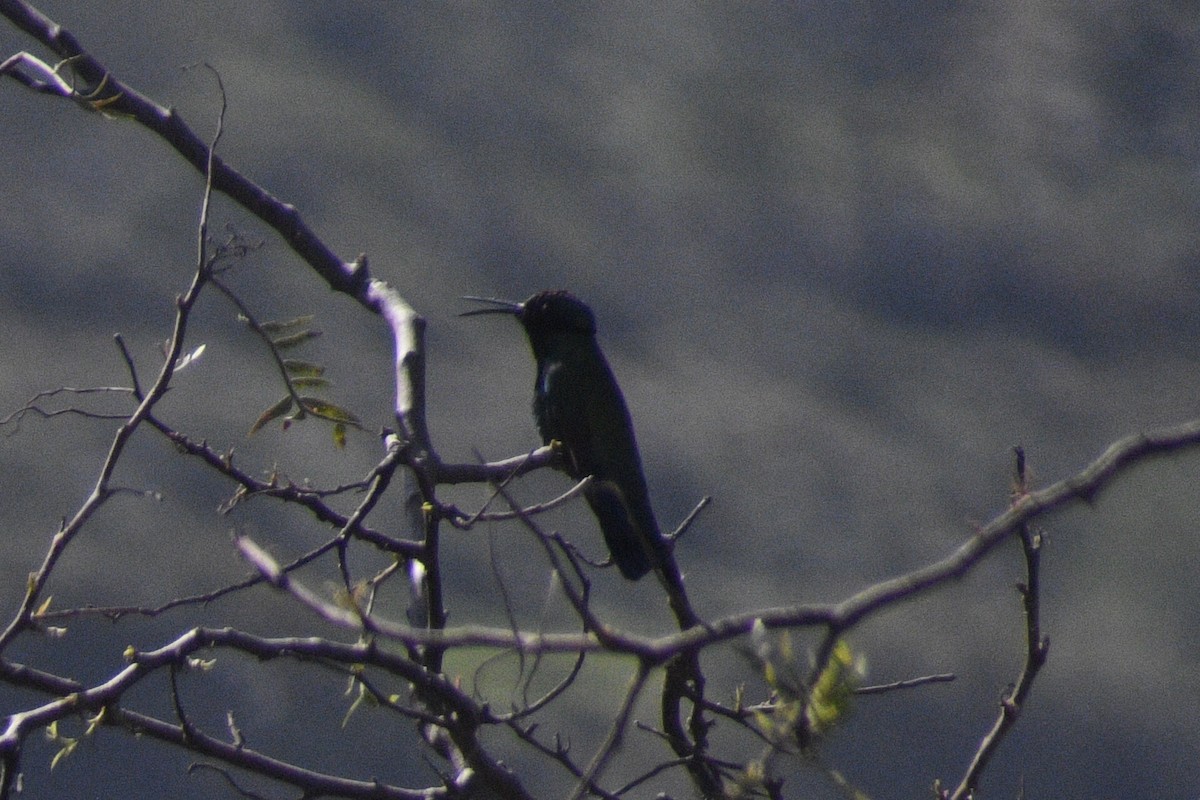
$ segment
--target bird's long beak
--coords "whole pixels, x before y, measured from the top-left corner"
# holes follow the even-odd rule
[[[465,296],[461,299],[475,302],[489,304],[494,307],[479,308],[463,312],[459,316],[467,316],[487,314],[505,314],[519,317],[523,313],[524,305],[516,302],[494,298],[474,296]]]

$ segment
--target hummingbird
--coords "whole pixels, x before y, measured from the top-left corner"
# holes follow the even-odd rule
[[[464,312],[463,316],[486,314],[506,314],[516,317],[524,329],[536,361],[533,414],[544,444],[560,441],[564,454],[564,470],[574,480],[593,477],[583,493],[598,522],[612,559],[624,577],[635,581],[660,564],[664,543],[652,508],[630,414],[612,371],[597,342],[595,317],[589,307],[567,291],[542,291],[522,302],[476,297],[463,298],[491,306]]]

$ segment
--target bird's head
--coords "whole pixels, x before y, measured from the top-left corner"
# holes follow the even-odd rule
[[[514,316],[520,321],[531,341],[537,344],[538,340],[564,334],[591,336],[597,331],[593,313],[587,305],[565,290],[540,291],[521,303],[493,298],[468,296],[463,299],[486,304],[486,307],[463,312],[462,316],[489,314],[504,314]]]

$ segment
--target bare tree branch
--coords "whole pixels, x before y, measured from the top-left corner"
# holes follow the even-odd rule
[[[1040,616],[1040,555],[1042,536],[1040,532],[1032,531],[1028,524],[1022,524],[1018,530],[1026,572],[1026,582],[1019,587],[1025,612],[1026,632],[1026,656],[1019,678],[1000,703],[1000,712],[992,728],[982,741],[971,763],[957,788],[947,796],[956,800],[969,800],[976,790],[987,765],[1006,735],[1016,723],[1038,673],[1048,657],[1049,641],[1041,635]],[[1024,449],[1016,446],[1013,499],[1016,503],[1029,492]]]
[[[672,552],[663,556],[661,579],[675,624],[667,634],[638,634],[609,623],[592,596],[591,565],[564,536],[541,529],[536,514],[571,500],[584,484],[548,502],[524,506],[513,499],[509,481],[556,461],[551,446],[493,463],[443,464],[431,440],[426,393],[426,320],[391,286],[370,276],[367,257],[341,261],[306,224],[297,210],[242,176],[215,154],[223,129],[226,98],[218,76],[221,105],[212,141],[203,141],[176,112],[141,95],[86,51],[74,36],[20,0],[0,0],[0,13],[62,60],[52,65],[25,51],[0,61],[0,74],[31,90],[71,101],[87,111],[135,120],[173,147],[205,180],[194,276],[178,301],[164,363],[144,386],[123,338],[116,339],[132,388],[55,389],[39,394],[0,423],[68,415],[123,421],[101,462],[90,495],[59,527],[0,636],[0,680],[46,698],[9,715],[0,739],[0,800],[12,796],[24,743],[33,733],[87,713],[88,730],[116,728],[213,759],[234,790],[248,795],[225,769],[238,769],[295,787],[305,796],[401,798],[533,797],[520,770],[500,757],[509,744],[537,764],[558,764],[574,798],[623,796],[672,770],[683,769],[700,795],[714,798],[736,793],[782,798],[783,782],[771,770],[812,744],[794,732],[785,744],[754,720],[786,705],[782,690],[746,703],[743,688],[709,691],[702,658],[712,649],[770,629],[816,628],[821,634],[814,662],[795,669],[795,696],[804,701],[834,658],[839,639],[864,621],[964,577],[1002,542],[1019,539],[1027,573],[1022,587],[1027,649],[1021,671],[955,791],[941,796],[964,800],[978,790],[989,761],[1018,718],[1049,649],[1040,624],[1039,521],[1057,510],[1093,500],[1134,464],[1200,444],[1200,421],[1121,439],[1081,472],[1038,492],[1029,489],[1021,459],[1012,504],[942,559],[828,603],[760,608],[702,618],[693,607]],[[263,480],[199,437],[170,425],[155,412],[181,365],[189,318],[224,251],[209,238],[212,192],[222,192],[277,232],[325,283],[384,320],[393,336],[394,428],[381,436],[383,455],[359,482],[323,488],[300,486],[276,473]],[[227,513],[253,498],[303,510],[326,533],[319,545],[278,560],[248,535],[236,535],[234,543],[255,574],[207,592],[154,604],[49,609],[48,586],[61,557],[104,504],[123,489],[112,480],[134,434],[145,425],[161,434],[185,456],[231,484],[233,496],[221,509]],[[218,735],[205,731],[179,677],[214,649],[327,670],[354,682],[358,703],[375,706],[439,758],[440,783],[415,789],[319,772],[248,748],[233,716]],[[62,636],[50,623],[91,616],[157,616],[182,607],[205,605],[266,582],[312,616],[315,630],[345,631],[353,645],[325,636],[258,636],[227,626],[191,627],[157,649],[127,651],[127,665],[92,685],[5,658],[21,635]],[[505,627],[451,623],[456,566],[441,546],[442,522],[463,530],[480,521],[518,521],[540,546],[554,599],[563,602],[569,633],[539,620],[530,631],[493,554]],[[569,735],[538,733],[547,712],[580,688],[584,663],[601,652],[634,669],[587,764],[572,755]],[[493,709],[480,684],[466,690],[453,670],[469,675],[515,654],[518,672],[504,712]],[[459,483],[489,484],[508,509],[467,514],[437,496],[442,487]],[[662,750],[656,764],[637,775],[615,777],[630,728]],[[166,720],[136,711],[125,702],[134,689],[166,669]],[[633,709],[660,667],[659,730],[633,722]],[[132,398],[125,414],[55,407],[65,394],[86,405],[103,393]],[[330,593],[311,589],[301,568],[320,562],[336,570],[342,584]],[[855,690],[861,695],[928,685],[954,677],[937,673]],[[389,492],[402,495],[405,523],[371,521]],[[408,607],[388,596],[387,583],[409,580]],[[666,539],[675,548],[708,498]],[[856,791],[840,772],[826,768],[833,782],[848,793]],[[277,367],[293,398],[300,399],[276,353]],[[221,283],[218,287],[253,320],[247,306]],[[708,736],[718,722],[735,736]],[[374,559],[361,567],[360,550]]]

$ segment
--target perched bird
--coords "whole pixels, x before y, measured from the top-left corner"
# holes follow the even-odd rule
[[[659,564],[664,544],[652,509],[631,419],[623,395],[595,338],[596,326],[591,308],[566,291],[542,291],[519,303],[489,298],[464,298],[493,306],[465,312],[463,316],[492,313],[513,315],[522,324],[532,349],[537,368],[533,407],[536,424],[545,444],[557,439],[565,450],[565,471],[576,481],[592,475],[584,495],[598,521],[612,559],[626,579],[637,580]]]

